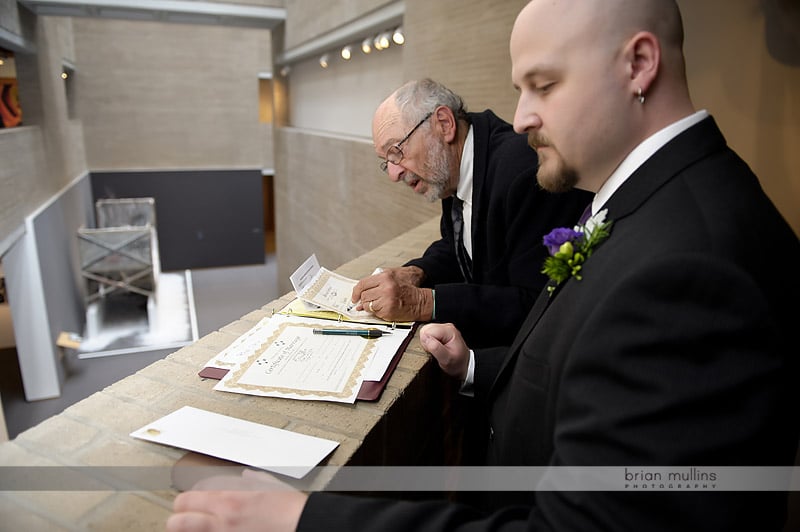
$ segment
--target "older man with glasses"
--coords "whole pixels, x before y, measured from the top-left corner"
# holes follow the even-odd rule
[[[451,322],[456,324],[473,345],[511,341],[547,278],[540,271],[548,250],[542,245],[542,237],[555,226],[573,226],[592,197],[580,191],[558,194],[546,193],[535,184],[537,163],[536,153],[528,146],[526,138],[513,132],[512,127],[489,110],[478,113],[467,113],[462,99],[446,87],[430,79],[407,82],[386,99],[376,110],[373,122],[373,140],[381,169],[395,182],[403,182],[430,201],[442,200],[441,239],[431,244],[422,257],[361,280],[352,294],[353,301],[381,318],[389,320]]]

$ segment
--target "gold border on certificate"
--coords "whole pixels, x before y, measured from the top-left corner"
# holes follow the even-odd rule
[[[360,351],[356,362],[345,383],[342,390],[338,392],[323,389],[317,390],[308,390],[286,387],[266,386],[240,382],[244,376],[259,359],[280,337],[289,327],[314,329],[319,324],[305,323],[283,323],[278,326],[273,334],[264,342],[236,369],[229,373],[221,383],[232,392],[234,388],[252,392],[286,394],[309,397],[332,398],[347,398],[358,392],[362,379],[360,377],[370,357],[376,349],[375,342],[356,336],[337,336],[338,341],[346,341]]]

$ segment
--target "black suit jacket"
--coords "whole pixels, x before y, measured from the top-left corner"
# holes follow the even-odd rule
[[[431,244],[422,257],[405,264],[419,266],[426,274],[425,286],[436,290],[436,321],[456,323],[472,346],[510,344],[547,279],[540,271],[547,252],[541,240],[553,227],[574,225],[591,199],[591,195],[580,190],[564,194],[550,194],[538,187],[535,176],[538,164],[535,151],[528,146],[526,136],[515,133],[511,125],[500,119],[490,109],[480,113],[469,113],[474,141],[472,239],[472,283],[466,283],[456,260],[451,213],[453,197],[442,200],[441,239]]]
[[[610,236],[584,264],[582,280],[569,279],[550,298],[543,292],[509,350],[481,350],[476,359],[476,398],[489,401],[492,430],[488,461],[490,465],[569,466],[755,466],[792,465],[798,441],[798,348],[791,339],[800,320],[797,303],[800,298],[800,242],[761,190],[754,174],[728,147],[711,117],[677,136],[640,167],[607,203],[608,216],[614,223]],[[453,504],[362,501],[324,494],[313,494],[301,519],[300,530],[311,530],[326,513],[333,529],[369,530],[371,523],[388,524],[382,530],[485,530],[498,528],[538,530],[714,530],[781,530],[786,494],[729,492],[593,492],[535,491],[516,497],[502,493],[506,506],[485,517]]]

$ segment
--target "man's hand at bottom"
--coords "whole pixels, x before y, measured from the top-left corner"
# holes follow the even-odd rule
[[[209,532],[294,531],[297,527],[308,496],[266,473],[249,470],[244,470],[241,476],[220,476],[208,478],[197,483],[192,490],[178,495],[173,504],[174,514],[168,519],[166,527],[168,532]]]

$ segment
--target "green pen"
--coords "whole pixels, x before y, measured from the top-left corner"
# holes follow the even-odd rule
[[[374,328],[362,329],[314,328],[313,331],[314,334],[331,335],[356,335],[365,338],[380,338],[381,336],[391,334],[390,332]]]

